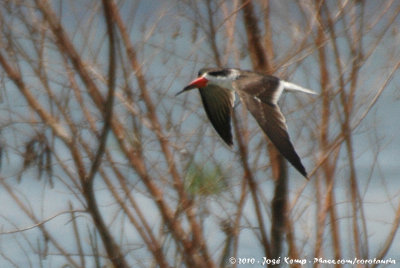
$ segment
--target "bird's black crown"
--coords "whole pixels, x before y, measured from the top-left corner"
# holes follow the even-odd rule
[[[208,75],[216,77],[226,77],[230,75],[232,71],[228,68],[202,68],[198,73],[198,77],[199,77],[205,74],[203,73],[208,73]]]

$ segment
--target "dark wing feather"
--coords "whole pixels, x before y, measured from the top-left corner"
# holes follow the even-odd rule
[[[305,169],[290,140],[287,130],[285,119],[278,106],[278,105],[270,103],[268,104],[263,102],[257,97],[248,94],[242,91],[238,91],[239,96],[245,104],[248,110],[249,110],[265,133],[278,150],[300,173],[307,178],[307,174]]]
[[[213,126],[217,132],[226,143],[230,146],[233,144],[232,138],[231,127],[231,115],[235,97],[234,92],[228,90],[214,85],[210,85],[199,89],[199,90],[204,107],[207,115]]]
[[[249,72],[244,71],[241,75],[234,83],[234,87],[239,91],[243,92],[254,97],[255,97],[264,103],[268,104],[273,103],[271,104],[276,104],[278,99],[279,99],[283,89],[280,85],[280,79],[276,77],[268,75],[262,75],[257,73]]]

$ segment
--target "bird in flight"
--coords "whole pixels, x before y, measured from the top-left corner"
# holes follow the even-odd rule
[[[182,90],[176,94],[176,96],[191,89],[198,88],[207,115],[213,126],[222,139],[230,146],[233,146],[231,127],[231,116],[234,105],[235,97],[235,92],[256,120],[261,128],[282,155],[307,179],[307,173],[289,138],[286,121],[278,105],[278,101],[283,91],[283,90],[303,92],[310,94],[317,94],[315,92],[292,83],[280,79],[276,77],[256,72],[249,71],[231,68],[203,68],[198,73],[198,77],[194,80]]]

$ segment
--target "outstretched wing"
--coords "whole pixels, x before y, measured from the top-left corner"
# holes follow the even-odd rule
[[[248,80],[246,84],[245,80],[236,85],[239,96],[264,132],[282,155],[305,177],[307,178],[307,174],[305,169],[301,162],[300,158],[296,152],[290,140],[287,129],[286,121],[277,104],[277,102],[283,90],[283,87],[279,80],[273,77],[266,77],[264,83],[257,82],[256,80]],[[257,80],[263,82],[263,79]]]
[[[214,85],[210,85],[199,89],[203,105],[205,109],[207,115],[213,126],[222,139],[230,146],[233,144],[232,138],[231,127],[231,116],[232,110],[234,103],[235,97],[234,92]]]

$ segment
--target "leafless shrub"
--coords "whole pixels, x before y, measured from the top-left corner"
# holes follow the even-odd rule
[[[400,7],[398,1],[292,1],[202,1],[180,0],[165,3],[146,1],[138,4],[134,1],[1,1],[0,14],[1,118],[0,122],[1,194],[5,205],[1,210],[0,254],[2,263],[17,266],[42,266],[99,267],[237,267],[239,263],[230,262],[230,258],[250,258],[261,256],[271,259],[286,256],[292,259],[332,258],[389,259],[400,221],[399,193],[388,191],[382,198],[391,210],[391,219],[381,226],[386,232],[378,243],[371,236],[371,225],[377,223],[366,215],[367,193],[377,179],[374,172],[379,164],[382,147],[377,146],[370,169],[361,171],[357,135],[366,128],[372,133],[381,134],[368,120],[384,92],[389,91],[400,63],[400,54],[392,43],[398,40],[397,26]],[[233,121],[236,143],[234,149],[225,148],[212,131],[194,93],[177,99],[173,96],[201,66],[233,66],[265,72],[297,81],[321,93],[318,98],[287,96],[282,99],[284,112],[288,115],[290,132],[307,164],[311,179],[308,183],[292,172],[285,161],[260,131],[241,105],[236,106]],[[8,254],[11,247],[4,249],[8,244],[16,246],[18,253]],[[258,252],[245,251],[250,242]]]

